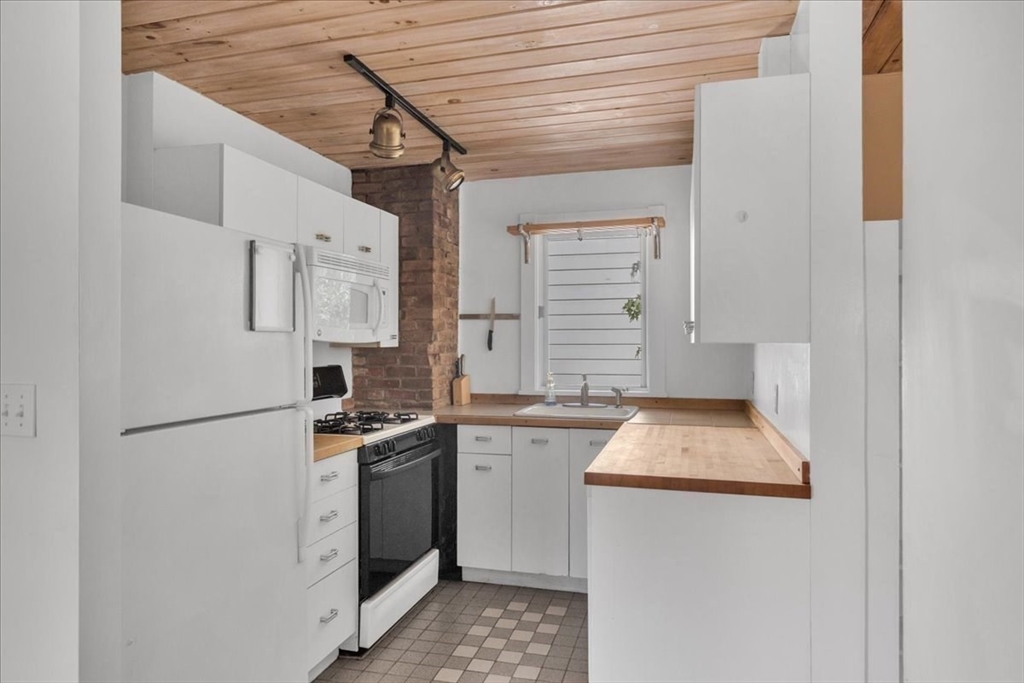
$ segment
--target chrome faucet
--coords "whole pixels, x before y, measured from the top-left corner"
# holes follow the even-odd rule
[[[614,387],[609,388],[614,392],[616,401],[615,404],[615,408],[621,408],[622,394],[627,392],[628,390],[624,388]]]
[[[580,390],[580,405],[585,407],[589,405],[589,385],[587,379],[587,374],[582,374],[583,381]]]

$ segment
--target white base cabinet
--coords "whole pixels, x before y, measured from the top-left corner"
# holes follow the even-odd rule
[[[557,587],[539,577],[572,577],[560,581],[585,579],[587,575],[587,509],[583,473],[615,432],[605,430],[462,425],[458,427],[458,564],[465,568],[483,571],[473,575],[519,585],[531,576],[537,577],[531,585],[550,588]]]
[[[569,576],[580,578],[587,578],[587,555],[588,551],[586,486],[584,484],[584,473],[613,435],[614,431],[587,429],[569,429]]]
[[[507,571],[511,570],[512,486],[511,455],[497,455],[459,452],[458,456],[457,473],[457,537],[458,541],[457,561],[460,566]]]
[[[633,682],[810,681],[810,500],[597,486],[589,486],[590,561],[588,585],[589,680]]]
[[[569,483],[568,470],[568,429],[513,427],[512,448],[512,570],[517,572],[561,576],[568,575],[569,564],[568,551],[569,539],[568,516]]]
[[[691,319],[694,323],[693,342],[754,343],[758,342],[809,342],[810,138],[809,131],[810,83],[808,74],[793,75],[702,84],[696,87],[691,208]]]

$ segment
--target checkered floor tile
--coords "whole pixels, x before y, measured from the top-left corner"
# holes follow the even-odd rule
[[[317,683],[504,683],[540,681],[546,683],[584,683],[588,680],[587,655],[587,597],[581,594],[475,583],[442,581],[362,658],[343,657],[333,664],[317,679]]]

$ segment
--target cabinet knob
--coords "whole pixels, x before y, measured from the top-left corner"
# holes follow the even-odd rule
[[[327,243],[331,242],[332,238],[329,234],[323,233],[316,233],[315,238],[320,241]]]
[[[545,445],[549,443],[549,439],[545,438],[531,438],[531,444],[538,445]]]
[[[336,470],[331,472],[320,476],[320,482],[330,482],[339,478],[339,474]]]
[[[693,334],[695,330],[695,321],[684,321],[684,333],[688,335]]]
[[[337,510],[332,510],[325,514],[319,516],[320,522],[328,522],[332,521],[337,518],[339,514]]]
[[[492,466],[488,465],[475,465],[475,470],[478,471],[488,472],[492,470]]]
[[[476,436],[474,441],[481,442],[490,442],[492,441],[492,437],[488,436]]]
[[[328,615],[319,617],[322,624],[326,624],[331,622],[337,617],[339,613],[338,609],[331,609]]]
[[[602,447],[606,445],[607,445],[608,441],[592,440],[588,443],[591,447],[595,447],[599,446]]]
[[[333,560],[337,557],[339,553],[338,549],[332,549],[329,553],[320,555],[320,560],[323,562],[329,562]]]
[[[370,253],[372,252],[372,248],[368,246],[362,245],[361,244],[358,248],[359,251],[365,253]]]

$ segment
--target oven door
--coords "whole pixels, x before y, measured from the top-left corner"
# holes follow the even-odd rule
[[[360,601],[370,598],[432,548],[437,547],[440,446],[434,441],[384,461],[360,467]]]
[[[375,278],[347,271],[314,266],[310,268],[313,315],[313,334],[315,340],[339,343],[372,343],[380,340],[381,331],[387,320],[387,283]]]

